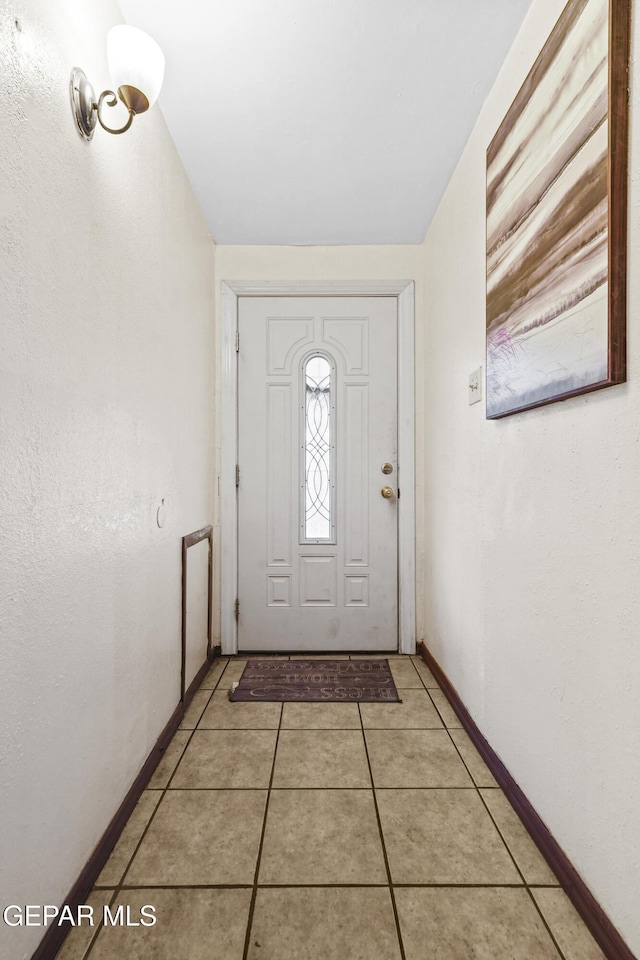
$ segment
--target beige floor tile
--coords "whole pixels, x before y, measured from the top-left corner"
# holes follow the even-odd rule
[[[184,754],[171,783],[171,789],[265,788],[269,786],[277,734],[275,730],[260,731],[238,730],[196,730]]]
[[[180,730],[190,730],[195,729],[211,695],[211,690],[207,689],[200,689],[195,694],[187,710],[179,727]]]
[[[308,654],[291,655],[289,660],[296,661],[303,661],[310,660],[308,661],[345,660],[351,659],[348,654],[315,654],[312,653]]]
[[[258,889],[249,945],[248,960],[401,960],[389,888],[308,888]]]
[[[424,661],[421,656],[414,656],[412,660],[424,684],[428,688],[434,688],[438,690],[439,686],[435,678]]]
[[[282,730],[279,737],[274,774],[273,787],[311,788],[315,787],[330,788],[367,788],[371,785],[363,738],[361,731],[341,730]]]
[[[487,804],[492,815],[527,883],[545,885],[557,885],[558,881],[542,856],[503,792],[495,789],[481,789],[481,794]]]
[[[148,785],[148,789],[164,789],[167,785],[178,763],[191,734],[191,730],[178,730],[174,735],[169,745],[165,751],[163,757],[151,778]]]
[[[114,893],[113,889],[93,890],[86,901],[87,905],[93,908],[93,915],[94,927],[84,923],[71,929],[56,956],[55,960],[83,960],[91,944],[98,932],[102,918],[104,905],[109,904]]]
[[[227,664],[227,658],[218,658],[212,665],[201,685],[200,689],[213,689],[217,684]]]
[[[385,884],[387,880],[372,790],[273,790],[270,796],[259,878],[261,884],[303,885],[308,884]]]
[[[423,689],[410,689],[402,689],[402,703],[362,703],[360,707],[363,726],[367,728],[388,729],[402,729],[441,728],[443,724],[427,692]]]
[[[377,797],[385,844],[394,882],[408,884],[436,883],[447,884],[484,884],[521,883],[520,877],[476,790],[377,790]]]
[[[482,787],[498,787],[497,782],[484,762],[466,732],[461,729],[450,729],[450,734],[464,761],[470,772],[473,779],[477,786]]]
[[[462,725],[442,691],[438,689],[430,689],[429,693],[446,726],[451,729],[462,728]]]
[[[565,956],[565,960],[605,960],[605,957],[586,926],[563,890],[556,888],[532,888],[532,892],[552,933]]]
[[[425,960],[429,956],[441,960],[559,960],[559,956],[548,933],[524,888],[460,888],[442,887],[420,889],[402,888],[395,891],[401,931],[407,960]]]
[[[197,729],[278,729],[282,707],[281,703],[265,702],[230,702],[227,690],[222,689],[214,693],[212,698],[202,716]]]
[[[155,927],[106,927],[101,930],[91,955],[92,960],[213,960],[242,960],[251,895],[251,890],[179,890],[138,889],[122,891],[115,904],[130,905],[132,917],[137,916],[142,905],[155,906],[157,921]]]
[[[106,864],[96,882],[97,886],[115,887],[120,883],[137,845],[155,810],[161,798],[161,791],[154,790],[144,791],[125,826]]]
[[[282,729],[360,729],[361,724],[357,703],[332,703],[314,702],[312,703],[285,703],[282,718]]]
[[[446,730],[368,730],[366,734],[367,748],[371,765],[374,784],[377,788],[386,787],[473,787],[473,783],[450,739]]]
[[[377,659],[400,660],[404,659],[404,655],[394,652],[390,653],[358,654],[351,654],[349,659]]]
[[[399,659],[390,659],[389,664],[394,680],[395,684],[399,691],[405,688],[423,689],[423,684],[410,656]]]
[[[247,659],[235,659],[231,658],[229,660],[220,685],[220,689],[228,690],[232,682],[239,681],[247,663]]]
[[[267,792],[250,790],[232,791],[180,790],[166,793],[124,879],[125,886],[220,884],[253,884]]]
[[[288,654],[271,653],[266,655],[257,653],[243,655],[248,661],[253,660],[276,660],[287,661],[291,659],[290,655]]]

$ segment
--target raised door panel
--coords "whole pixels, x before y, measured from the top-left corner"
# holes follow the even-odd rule
[[[367,565],[369,553],[369,451],[369,389],[367,383],[345,384],[343,395],[344,413],[343,419],[344,441],[343,447],[344,467],[343,529],[344,541],[344,565]]]
[[[267,373],[272,376],[279,375],[292,375],[292,359],[294,355],[301,346],[312,342],[314,322],[312,318],[294,318],[268,317],[267,322]]]
[[[369,318],[362,317],[325,318],[322,323],[322,333],[324,341],[329,345],[336,345],[345,359],[345,375],[367,375],[369,371]]]
[[[336,555],[301,555],[299,562],[299,572],[300,590],[299,603],[300,607],[309,606],[336,606]]]
[[[267,423],[266,446],[266,467],[267,479],[265,512],[267,528],[267,565],[292,565],[292,541],[293,519],[291,510],[292,494],[292,455],[291,432],[293,425],[292,385],[288,383],[278,384],[269,383],[267,387]],[[263,445],[264,438],[258,441]]]
[[[267,575],[267,607],[291,607],[292,604],[291,600],[292,590],[291,585],[292,577],[289,575]]]

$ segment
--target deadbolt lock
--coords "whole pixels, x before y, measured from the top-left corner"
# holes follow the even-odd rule
[[[392,473],[393,471],[393,465],[387,462],[382,465],[381,469],[383,474],[388,475]]]

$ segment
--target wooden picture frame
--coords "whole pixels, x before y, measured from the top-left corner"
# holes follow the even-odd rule
[[[487,332],[486,377],[487,419],[495,419],[626,381],[626,284],[628,93],[630,0],[569,0],[487,150]]]

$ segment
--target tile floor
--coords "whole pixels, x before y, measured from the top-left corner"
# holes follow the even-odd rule
[[[104,904],[129,906],[132,921],[138,920],[141,905],[156,907],[156,926],[76,927],[64,943],[57,960],[310,960],[604,960],[601,953],[460,725],[430,672],[419,658],[391,657],[390,662],[402,704],[230,704],[226,692],[243,671],[244,659],[220,659],[211,668],[100,876],[89,902],[100,912]]]

